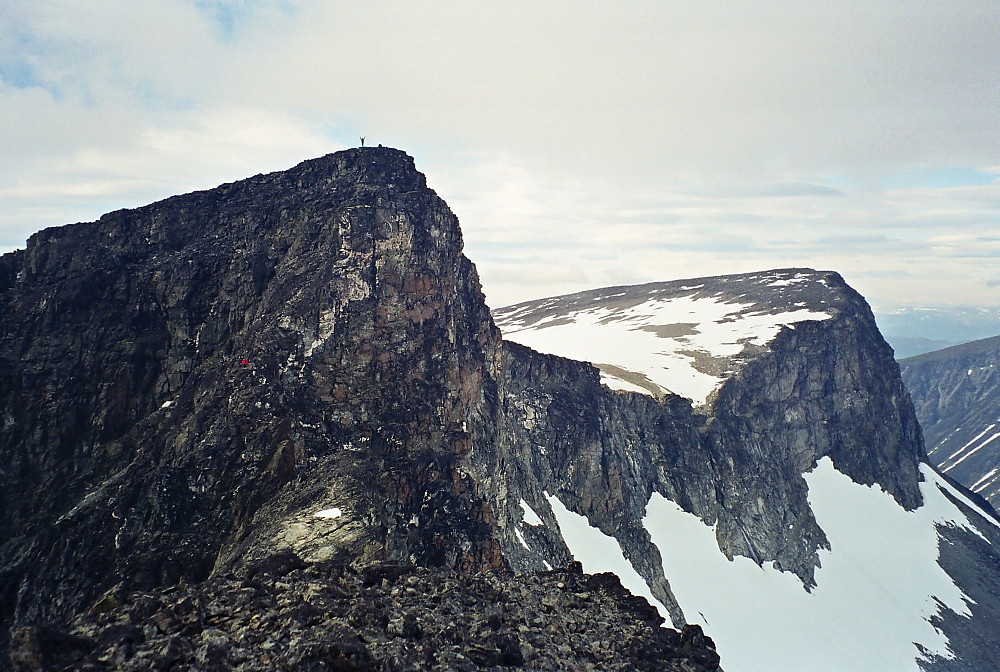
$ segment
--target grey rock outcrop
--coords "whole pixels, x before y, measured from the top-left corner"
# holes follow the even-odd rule
[[[506,476],[507,483],[532,483],[532,491],[519,493],[538,512],[550,510],[540,491],[551,493],[619,543],[678,625],[685,622],[660,567],[660,556],[641,523],[651,492],[658,492],[716,528],[720,548],[729,558],[739,555],[795,573],[809,587],[819,560],[816,552],[828,544],[807,503],[807,484],[801,475],[825,455],[858,483],[879,484],[909,510],[921,504],[918,465],[922,457],[919,427],[901,383],[892,352],[879,335],[868,305],[837,274],[796,270],[769,272],[767,278],[812,275],[796,292],[762,291],[757,274],[605,289],[516,306],[500,311],[500,324],[512,313],[523,323],[569,312],[657,297],[688,296],[695,285],[701,294],[727,300],[753,298],[775,312],[808,300],[830,312],[831,319],[784,328],[766,348],[749,348],[735,361],[724,383],[704,407],[694,407],[690,400],[669,393],[658,400],[649,395],[613,391],[600,384],[598,369],[505,342],[505,446],[517,459],[505,458],[531,474]],[[558,542],[552,558],[561,559]]]

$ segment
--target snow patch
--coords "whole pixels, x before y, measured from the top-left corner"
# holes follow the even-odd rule
[[[981,512],[983,517],[995,526],[1000,527],[1000,522],[994,517],[982,511],[979,505],[975,503],[960,491],[953,487],[945,478],[929,467],[921,465],[922,470],[926,478],[932,480],[941,491],[946,491],[951,495],[973,510]],[[984,535],[977,529],[959,509],[953,507],[953,517],[944,521],[963,527],[988,541]]]
[[[804,309],[798,309],[775,314],[752,310],[754,303],[724,302],[718,297],[684,296],[651,299],[641,304],[625,308],[600,307],[552,315],[533,323],[526,320],[527,313],[516,312],[497,320],[505,338],[538,351],[593,363],[602,371],[602,382],[613,389],[657,395],[668,391],[688,398],[701,405],[732,374],[733,363],[729,359],[739,355],[747,345],[763,345],[772,340],[782,328],[803,321],[830,319],[830,313]]]
[[[538,516],[526,501],[522,498],[519,503],[523,511],[523,522],[531,526],[541,526],[544,524],[540,517]]]
[[[998,438],[1000,438],[1000,431],[991,436],[985,441],[966,453],[959,459],[946,465],[948,466],[942,465],[942,469],[945,473],[949,471],[960,464],[986,446]]]
[[[163,402],[160,407],[162,409],[166,409],[170,407],[174,403],[173,400],[168,400]]]
[[[980,492],[997,480],[996,478],[990,479],[995,476],[996,476],[1000,468],[994,468],[973,484],[969,489],[976,493]]]
[[[953,459],[962,453],[967,448],[984,436],[988,432],[993,429],[997,424],[993,423],[988,426],[981,432],[947,458],[946,462]],[[954,431],[958,431],[962,428],[958,428]]]
[[[341,509],[337,507],[332,508],[318,511],[313,514],[316,517],[334,519],[341,517],[343,513]]]
[[[612,537],[606,535],[596,528],[591,526],[585,516],[569,511],[556,496],[544,493],[551,506],[563,538],[575,560],[580,561],[585,572],[590,573],[613,572],[618,576],[623,586],[636,595],[642,596],[657,609],[668,624],[671,620],[664,606],[654,598],[645,581],[626,559],[618,542]]]
[[[805,274],[797,274],[797,275],[785,278],[779,278],[767,283],[766,287],[785,287],[804,282],[809,282],[812,278],[812,276]],[[820,281],[825,283],[825,278]]]

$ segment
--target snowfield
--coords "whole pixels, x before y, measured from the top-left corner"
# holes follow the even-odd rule
[[[574,295],[497,310],[495,318],[504,338],[544,353],[590,362],[600,369],[602,382],[612,389],[642,393],[658,397],[670,392],[690,399],[700,406],[735,370],[746,347],[764,345],[773,339],[781,329],[805,321],[830,319],[830,313],[793,305],[778,310],[727,292],[706,292],[703,285],[677,287],[672,290],[636,288],[583,303]],[[787,274],[778,278],[771,274],[756,279],[761,287],[784,287],[808,281],[819,282],[808,274]],[[646,296],[635,296],[645,290]]]
[[[580,561],[585,572],[590,573],[612,572],[618,576],[623,586],[635,595],[643,597],[656,608],[669,624],[670,618],[664,606],[654,598],[646,582],[625,557],[623,552],[617,541],[589,524],[588,519],[584,516],[568,510],[557,497],[544,493],[555,516],[564,540],[576,560]]]
[[[644,523],[662,554],[665,573],[687,618],[699,623],[714,637],[721,656],[731,670],[919,670],[917,659],[923,656],[918,644],[931,653],[951,658],[946,638],[926,620],[939,611],[938,600],[959,615],[970,615],[965,597],[938,564],[938,525],[959,525],[976,531],[966,518],[942,493],[940,478],[928,467],[924,467],[923,506],[908,513],[880,488],[860,485],[836,470],[829,458],[825,458],[807,475],[810,505],[831,543],[831,551],[820,551],[822,567],[816,571],[817,587],[808,593],[797,577],[738,556],[731,562],[718,549],[714,529],[656,493],[650,500]],[[670,539],[686,539],[685,545],[670,543]]]
[[[817,587],[808,592],[796,576],[739,556],[729,561],[718,547],[714,528],[655,492],[649,500],[643,524],[661,553],[664,573],[688,621],[700,624],[714,640],[727,670],[738,672],[916,670],[924,652],[952,658],[947,639],[926,620],[939,612],[941,604],[961,615],[970,615],[967,598],[938,564],[938,525],[958,525],[980,534],[942,491],[959,494],[929,467],[922,467],[925,479],[920,487],[926,503],[908,513],[880,488],[860,485],[835,469],[829,458],[823,458],[812,472],[805,474],[809,489],[809,503],[829,539],[832,550],[820,552],[822,566],[816,572]],[[665,607],[654,599],[648,586],[625,558],[616,540],[588,525],[584,517],[567,510],[555,496],[546,495],[568,546],[587,572],[614,571],[634,594],[643,596],[668,619]]]

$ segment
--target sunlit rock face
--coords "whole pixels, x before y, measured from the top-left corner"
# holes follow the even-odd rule
[[[828,503],[840,497],[858,517],[921,522],[898,544],[921,562],[901,583],[909,628],[890,632],[892,659],[944,670],[996,659],[999,542],[988,512],[926,468],[919,428],[892,357],[863,299],[834,273],[794,269],[596,291],[524,304],[489,315],[473,264],[463,256],[459,222],[402,151],[365,147],[333,154],[293,168],[34,235],[26,249],[0,257],[0,638],[30,668],[38,637],[90,638],[99,657],[108,619],[143,613],[130,594],[172,604],[173,585],[209,601],[256,588],[261,567],[282,566],[290,595],[347,599],[310,584],[315,575],[356,576],[367,567],[423,567],[467,577],[476,572],[528,575],[514,592],[557,604],[570,581],[531,582],[530,576],[581,561],[586,571],[611,571],[675,626],[698,621],[738,670],[778,664],[801,649],[817,652],[816,664],[834,662],[845,641],[866,641],[865,621],[823,606],[828,584],[886,622],[896,622],[861,598],[890,587],[875,568],[842,562],[859,538]],[[641,656],[651,669],[714,669],[712,642],[691,629],[687,639],[653,637]],[[745,575],[764,578],[753,593],[767,596],[719,612],[718,591],[703,590],[701,576],[722,587]],[[624,618],[658,624],[655,613],[632,610],[618,588],[598,581]],[[287,613],[271,602],[284,629],[310,625],[308,609]],[[786,624],[806,623],[793,648],[773,646]],[[499,648],[483,640],[474,647],[531,651],[529,629]],[[380,622],[365,624],[375,638],[406,635]],[[570,601],[590,618],[582,583]],[[340,617],[368,608],[362,590]],[[697,638],[698,659],[661,643],[687,646]],[[827,648],[819,634],[847,622]],[[737,632],[729,624],[753,620],[760,627]],[[885,667],[866,653],[854,662]],[[188,601],[167,610],[188,614]]]

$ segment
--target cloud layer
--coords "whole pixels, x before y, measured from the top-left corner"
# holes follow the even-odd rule
[[[0,250],[19,248],[31,231],[266,171],[357,143],[357,137],[406,149],[462,220],[469,256],[477,263],[491,305],[591,287],[788,266],[838,269],[879,308],[912,305],[999,305],[1000,157],[1000,10],[994,2],[544,3],[202,1],[198,2],[7,2],[0,14]]]

